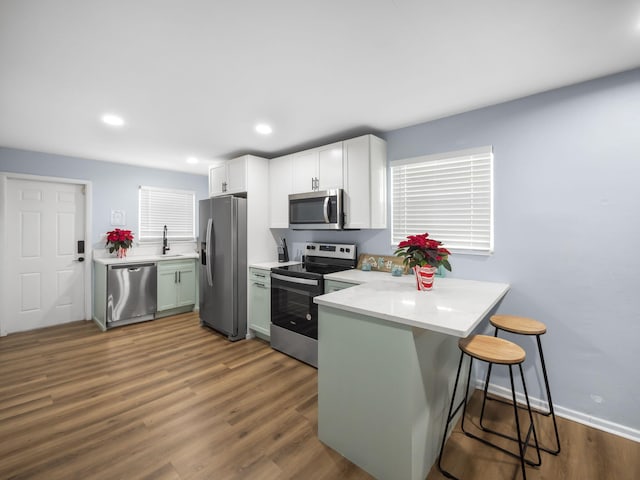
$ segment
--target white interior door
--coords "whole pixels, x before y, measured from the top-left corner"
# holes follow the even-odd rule
[[[78,254],[78,241],[85,241],[85,212],[84,185],[17,179],[8,179],[6,194],[7,199],[5,225],[7,229],[5,240],[7,250],[5,284],[6,315],[4,329],[8,333],[39,328],[84,319],[85,315],[85,266],[79,259],[84,259],[85,254]]]

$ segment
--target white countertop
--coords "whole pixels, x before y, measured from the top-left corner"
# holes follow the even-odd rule
[[[140,256],[131,255],[124,258],[110,257],[94,258],[94,262],[106,265],[123,264],[133,264],[149,262],[153,262],[170,261],[181,260],[196,259],[200,257],[194,252],[192,253],[188,253],[169,255],[138,255]]]
[[[270,270],[272,268],[284,266],[295,265],[302,263],[299,261],[294,261],[282,262],[273,261],[269,262],[255,263],[249,265],[250,268],[258,268],[266,270]]]
[[[358,269],[326,275],[324,279],[329,279],[360,284],[353,287],[315,297],[314,302],[321,306],[331,307],[398,323],[460,337],[467,337],[479,323],[509,290],[508,284],[439,277],[435,279],[433,291],[417,291],[414,276],[407,275],[396,277],[380,272],[363,272]]]

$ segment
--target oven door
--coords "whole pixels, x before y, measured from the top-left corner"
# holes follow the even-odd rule
[[[271,323],[291,331],[314,339],[318,338],[318,307],[313,301],[314,297],[323,293],[323,282],[321,278],[315,279],[301,278],[271,272]]]

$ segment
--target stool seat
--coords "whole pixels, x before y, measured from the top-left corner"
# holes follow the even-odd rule
[[[526,356],[525,352],[521,347],[514,343],[504,339],[485,335],[474,335],[469,337],[458,340],[459,348],[465,353],[475,358],[488,362],[506,365],[512,365],[522,363]]]
[[[529,318],[512,315],[494,315],[490,317],[490,323],[495,327],[512,333],[524,335],[540,335],[546,333],[546,325],[539,321]]]

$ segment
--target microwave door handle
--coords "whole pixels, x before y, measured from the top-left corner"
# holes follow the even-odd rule
[[[329,209],[330,197],[328,196],[324,198],[323,211],[325,223],[330,223],[329,216]]]

